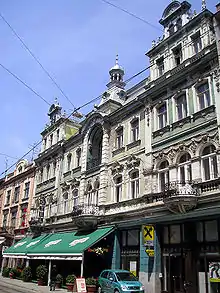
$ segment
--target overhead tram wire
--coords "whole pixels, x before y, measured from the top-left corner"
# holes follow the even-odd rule
[[[0,16],[2,19],[7,25],[13,33],[18,39],[22,44],[24,47],[33,58],[38,64],[44,72],[50,79],[52,82],[58,89],[61,93],[73,107],[75,110],[75,106],[74,105],[68,97],[64,92],[60,86],[46,69],[43,65],[35,55],[26,44],[23,39],[22,39],[11,25],[0,12]]]
[[[7,68],[1,63],[0,62],[0,66],[11,75],[17,80],[21,83],[33,93],[46,103],[46,104],[50,106],[50,103],[38,93],[34,90],[26,83],[22,80],[15,74]]]
[[[67,116],[61,124],[61,125],[67,120],[76,112],[92,103],[93,103],[102,97],[103,94],[100,95],[85,103],[77,108],[74,109],[71,113],[71,114]],[[14,163],[10,166],[4,171],[0,174],[0,176],[1,176],[9,171],[12,167],[16,166],[17,162],[24,158],[29,154],[38,146],[42,143],[43,140],[41,139],[38,143],[37,142],[33,148],[32,148]],[[141,74],[149,68],[148,66],[146,69],[142,70],[138,73],[134,75],[130,78],[125,81],[125,83],[129,82],[134,78]],[[33,92],[36,94],[37,94],[34,90]],[[50,130],[51,132],[51,127]]]
[[[123,12],[141,21],[155,29],[162,31],[160,28],[152,24],[148,21],[138,16],[131,12],[130,12],[127,10],[121,7],[106,0],[100,0],[103,2]]]
[[[4,153],[0,153],[0,156],[2,156],[16,160],[19,158],[8,155]]]
[[[83,108],[99,99],[102,97],[102,94],[97,97],[91,100],[79,107],[74,109],[74,111],[68,116],[66,118],[62,123],[63,123],[71,117],[74,113],[79,111],[82,107]],[[128,83],[135,78],[144,72],[148,69],[149,69],[154,65],[151,65],[140,71],[136,74],[129,78],[125,81],[126,85]],[[42,141],[41,139],[37,144],[25,154],[21,157],[18,161],[24,158],[25,157],[39,145],[43,142]],[[12,164],[9,168],[0,174],[0,176],[7,172],[9,170],[18,163],[16,162],[17,163]],[[182,46],[183,47],[188,45],[193,42],[192,41],[186,45]],[[206,32],[201,35],[201,36],[207,34],[207,32]],[[34,91],[32,92],[38,95],[35,91],[31,90]],[[168,55],[168,56],[173,54],[172,53]],[[30,87],[27,88],[31,89]],[[1,62],[0,64],[1,66]]]

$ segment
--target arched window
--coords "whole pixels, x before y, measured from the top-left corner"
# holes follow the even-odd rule
[[[174,34],[175,30],[174,32],[174,25],[172,23],[169,27],[169,34],[170,36]]]
[[[164,160],[164,161],[160,163],[159,168],[159,189],[160,191],[164,191],[165,190],[165,186],[168,182],[169,184],[169,168],[168,170],[169,164],[167,160]]]
[[[102,156],[102,147],[103,131],[101,125],[95,125],[90,134],[89,138],[89,142],[87,158],[87,170],[95,167],[100,165],[101,164]]]
[[[114,178],[115,188],[115,202],[120,202],[122,198],[122,175],[120,175]]]
[[[68,192],[65,192],[63,195],[63,213],[66,214],[68,213]]]
[[[192,181],[192,176],[191,161],[191,157],[189,153],[185,153],[179,158],[178,171],[178,176],[180,183],[186,184],[187,181]]]
[[[210,106],[211,102],[210,97],[209,85],[208,82],[206,82],[202,84],[198,86],[197,86],[196,90],[198,99],[199,109],[200,110],[201,110],[209,106]]]
[[[68,154],[67,157],[67,171],[70,171],[71,167],[72,158],[72,154]]]
[[[140,119],[136,118],[132,120],[131,123],[131,142],[137,141],[139,138],[139,120]]]
[[[138,197],[139,193],[139,171],[137,170],[130,172],[130,186],[131,198],[133,199]]]
[[[50,165],[47,165],[46,170],[46,179],[47,181],[50,177]]]
[[[116,129],[116,148],[119,149],[123,147],[123,128],[122,126]]]
[[[72,193],[73,199],[73,207],[74,207],[78,206],[79,202],[79,196],[78,189],[74,189]]]
[[[182,19],[180,18],[178,18],[176,22],[176,26],[177,30],[181,29],[182,27]]]
[[[203,179],[206,180],[210,180],[218,177],[217,160],[216,153],[216,149],[214,145],[210,145],[205,147],[202,153],[202,158],[201,156],[202,162],[202,169]]]
[[[78,148],[76,151],[76,167],[79,167],[80,166],[81,156],[81,148]]]

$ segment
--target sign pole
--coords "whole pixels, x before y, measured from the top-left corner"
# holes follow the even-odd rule
[[[83,277],[83,273],[84,263],[84,251],[82,254],[81,268],[81,275],[80,273],[81,279]]]

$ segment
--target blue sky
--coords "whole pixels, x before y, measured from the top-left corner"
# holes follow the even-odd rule
[[[29,47],[55,79],[72,102],[77,107],[102,93],[106,88],[108,81],[108,70],[114,63],[116,53],[119,53],[119,61],[125,70],[127,79],[148,65],[148,60],[144,53],[151,48],[151,42],[162,34],[162,28],[158,22],[162,15],[163,11],[170,2],[169,0],[108,0],[147,20],[159,28],[156,29],[98,0],[19,0],[2,0],[0,6],[0,12],[23,39]],[[40,133],[48,119],[47,115],[48,105],[37,97],[0,67],[1,135],[0,153],[4,153],[13,157],[20,157],[27,152],[32,144],[40,140]],[[0,18],[0,62],[23,80],[41,95],[51,104],[56,96],[63,108],[69,113],[73,106],[65,99],[13,34],[5,23]],[[191,0],[192,9],[201,10],[201,0]],[[0,174],[5,170],[5,157],[0,154]],[[214,12],[217,1],[207,0],[207,7]],[[8,157],[8,166],[16,161]],[[140,78],[145,78],[149,73],[145,72]],[[89,107],[81,112],[86,113]]]

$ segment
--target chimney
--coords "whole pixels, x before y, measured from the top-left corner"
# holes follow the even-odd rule
[[[220,10],[220,4],[219,2],[216,6],[216,11],[219,12]]]

